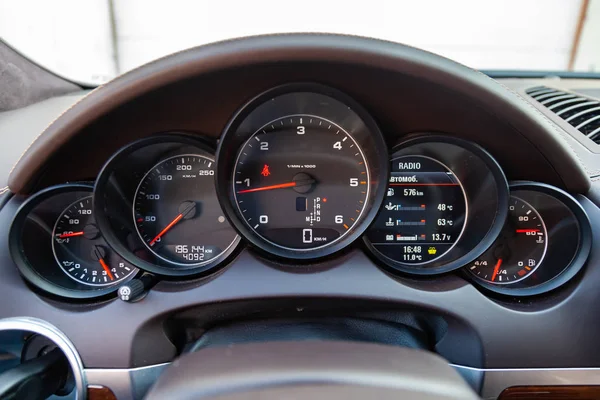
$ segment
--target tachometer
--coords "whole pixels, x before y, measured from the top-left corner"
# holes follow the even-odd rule
[[[283,86],[264,93],[242,109],[230,123],[222,137],[217,158],[217,186],[225,211],[241,233],[258,248],[272,254],[294,259],[309,259],[330,254],[344,247],[361,234],[377,212],[372,206],[382,201],[388,166],[385,162],[387,150],[381,134],[368,114],[349,98],[333,89],[310,83]]]
[[[344,237],[361,218],[369,197],[370,183],[369,167],[361,149],[349,133],[334,123],[317,116],[303,115],[282,117],[264,126],[248,140],[241,150],[234,171],[234,190],[237,207],[248,226],[265,239],[285,249],[308,250],[328,245]]]

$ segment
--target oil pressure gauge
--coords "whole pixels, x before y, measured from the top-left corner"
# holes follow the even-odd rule
[[[511,196],[509,204],[509,214],[503,230],[496,242],[481,256],[468,267],[471,273],[480,279],[492,284],[511,284],[527,278],[542,264],[547,250],[547,231],[543,219],[535,208],[527,202],[515,196]]]

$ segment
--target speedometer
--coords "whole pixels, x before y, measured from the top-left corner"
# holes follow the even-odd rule
[[[225,251],[235,243],[236,235],[226,222],[213,191],[214,161],[207,157],[197,154],[183,154],[165,159],[150,169],[142,179],[135,193],[133,216],[137,232],[149,251],[161,259],[172,264],[183,266],[205,264]]]
[[[230,123],[222,137],[217,159],[217,187],[222,200],[227,199],[222,205],[237,229],[259,249],[288,258],[307,259],[326,255],[341,249],[359,236],[374,217],[377,209],[372,207],[383,199],[388,166],[385,162],[387,151],[383,137],[370,117],[359,106],[346,96],[332,89],[318,85],[299,84],[277,88],[258,97],[240,111]]]

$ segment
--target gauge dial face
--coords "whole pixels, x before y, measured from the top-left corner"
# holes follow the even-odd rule
[[[547,233],[545,224],[537,210],[525,201],[515,196],[511,196],[508,217],[504,229],[492,247],[468,267],[469,271],[478,278],[492,284],[512,284],[527,278],[540,266],[544,259],[547,247]]]
[[[461,237],[468,215],[466,198],[462,184],[454,173],[439,161],[423,156],[403,156],[392,160],[392,171],[384,203],[378,216],[368,232],[368,237],[374,247],[386,256],[401,263],[414,265],[425,264],[440,258],[451,250]]]
[[[95,223],[92,210],[92,196],[80,199],[68,206],[60,215],[54,227],[52,238],[52,248],[56,262],[69,277],[83,284],[93,286],[103,286],[115,284],[125,279],[135,273],[137,269],[126,262],[108,247],[101,235]]]
[[[200,154],[184,154],[165,159],[150,169],[142,179],[135,193],[133,216],[137,232],[145,245],[155,256],[175,266],[200,266],[208,263],[235,244],[237,235],[227,221],[219,205],[214,186],[214,160]]]
[[[369,196],[370,184],[370,171],[362,150],[352,136],[337,124],[320,117],[309,115],[291,115],[274,120],[260,129],[246,141],[239,153],[233,172],[233,187],[234,199],[240,214],[251,230],[273,245],[289,250],[308,251],[331,245],[347,235],[361,219]]]

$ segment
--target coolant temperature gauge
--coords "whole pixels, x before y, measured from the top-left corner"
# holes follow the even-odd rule
[[[507,220],[502,232],[494,244],[480,257],[468,266],[468,270],[478,278],[492,284],[511,284],[523,280],[532,274],[542,263],[546,253],[547,245],[547,232],[544,222],[539,214],[530,204],[519,198],[511,196],[509,204],[509,212]]]

